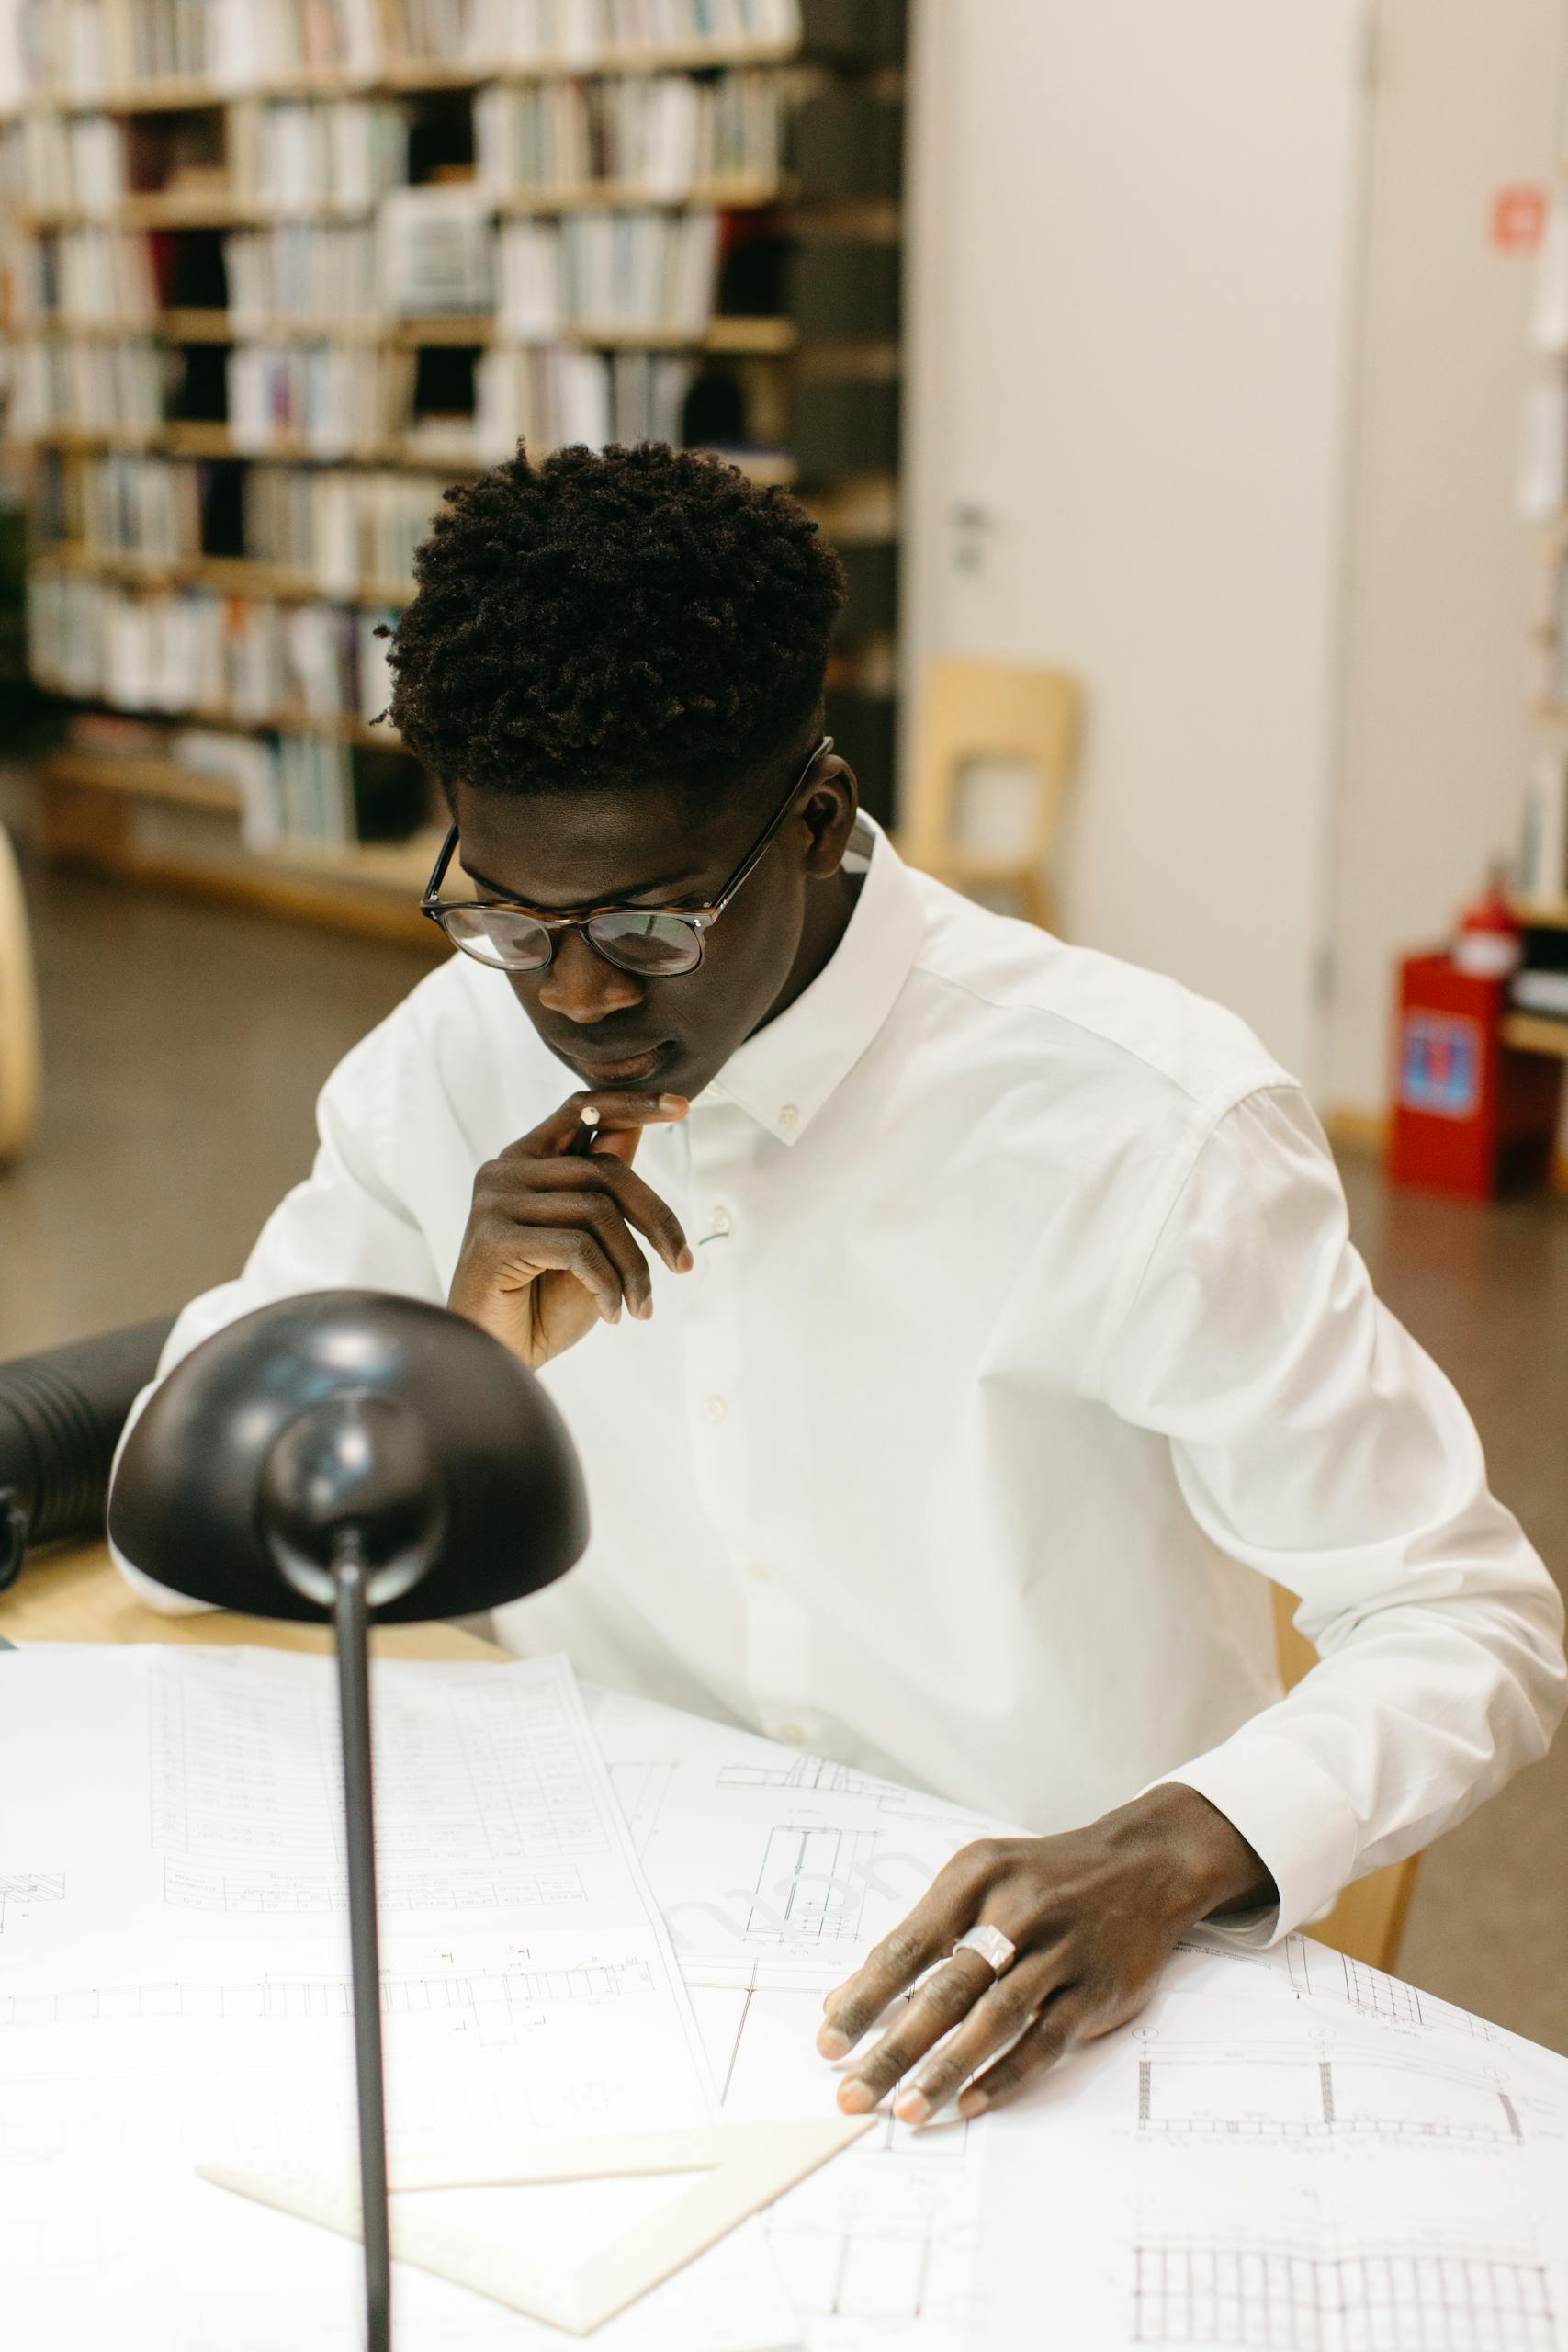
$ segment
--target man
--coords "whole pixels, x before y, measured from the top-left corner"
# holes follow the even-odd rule
[[[1261,1943],[1314,1917],[1348,1878],[1422,1846],[1542,1751],[1562,1704],[1562,1607],[1514,1520],[1488,1495],[1478,1442],[1455,1392],[1371,1294],[1324,1141],[1299,1091],[1237,1021],[1168,982],[983,911],[908,869],[857,814],[853,776],[822,735],[821,693],[842,574],[799,507],[711,459],[651,447],[513,460],[447,498],[394,647],[394,720],[446,789],[456,826],[432,888],[457,955],[349,1056],[323,1090],[317,1165],[265,1228],[243,1277],[186,1309],[167,1361],[243,1311],[309,1287],[367,1284],[449,1303],[543,1373],[584,1455],[595,1532],[573,1577],[497,1616],[514,1647],[566,1646],[582,1671],[936,1790],[1032,1833],[965,1849],[903,1926],[829,2002],[819,2047],[842,2059],[899,1992],[942,1963],[840,2086],[842,2106],[865,2109],[902,2080],[897,2111],[920,2122],[954,2094],[976,2114],[1140,2007],[1178,1936],[1206,1917]],[[1291,1588],[1323,1662],[1285,1699],[1273,1668],[1269,1577]]]

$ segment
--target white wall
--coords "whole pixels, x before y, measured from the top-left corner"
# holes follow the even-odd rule
[[[1527,342],[1532,263],[1492,249],[1488,235],[1491,197],[1502,183],[1551,180],[1559,74],[1560,0],[1382,0],[1371,188],[1352,561],[1345,758],[1335,865],[1335,986],[1326,1097],[1332,1107],[1375,1114],[1385,1104],[1392,968],[1399,952],[1439,939],[1495,853],[1514,847],[1519,787],[1530,759],[1528,639],[1540,603],[1540,537],[1516,519],[1513,491],[1523,394],[1531,366]]]
[[[1317,986],[1328,929],[1325,886],[1337,752],[1347,405],[1359,234],[1362,60],[1360,0],[921,0],[913,74],[907,641],[910,673],[938,647],[1066,664],[1087,683],[1090,723],[1064,876],[1065,929],[1073,936],[1164,969],[1238,1009],[1309,1082],[1319,1075]],[[967,501],[987,510],[980,571],[956,569],[951,508]]]

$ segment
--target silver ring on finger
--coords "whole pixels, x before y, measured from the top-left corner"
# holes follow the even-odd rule
[[[999,1928],[988,1924],[980,1924],[974,1927],[957,1940],[953,1948],[954,1954],[963,1951],[972,1951],[991,1969],[994,1978],[999,1978],[1012,1964],[1016,1957],[1016,1946]]]

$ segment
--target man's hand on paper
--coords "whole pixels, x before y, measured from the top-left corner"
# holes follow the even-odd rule
[[[694,1261],[679,1222],[667,1205],[630,1168],[644,1126],[684,1118],[688,1106],[683,1098],[596,1091],[574,1094],[541,1125],[479,1169],[474,1185],[471,1208],[447,1304],[536,1368],[576,1343],[598,1321],[617,1322],[624,1306],[641,1320],[652,1312],[649,1265],[632,1230],[641,1233],[674,1272],[688,1272]],[[577,1148],[585,1111],[598,1112],[597,1131],[587,1152]]]
[[[960,2114],[973,2117],[1010,2098],[1055,2064],[1076,2042],[1106,2033],[1131,2018],[1148,2000],[1168,1955],[1184,1931],[1213,1913],[1258,1908],[1278,1899],[1259,1856],[1216,1808],[1191,1788],[1173,1782],[1160,1786],[1083,1829],[1041,1838],[984,1839],[962,1849],[939,1874],[925,1897],[847,1983],[828,1996],[817,2047],[829,2060],[846,2058],[901,1993],[908,2002],[840,2085],[838,2103],[848,2113],[864,2112],[902,2082],[894,2110],[906,2122],[922,2125],[957,2094]],[[1001,1930],[1017,1954],[1000,1976],[974,1951],[953,1951],[959,1938],[981,1924]]]

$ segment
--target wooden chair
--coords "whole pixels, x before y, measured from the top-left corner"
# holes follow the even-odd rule
[[[1077,752],[1081,698],[1077,680],[1055,671],[944,655],[928,664],[919,697],[913,767],[897,848],[908,861],[963,891],[997,890],[1012,895],[1029,919],[1049,929],[1054,919],[1048,871]],[[1032,772],[1035,786],[1025,822],[1012,845],[993,849],[964,839],[961,805],[965,770],[979,760],[1019,761]]]
[[[1307,1927],[1306,1933],[1351,1957],[1391,1973],[1394,1971],[1421,1858],[1416,1855],[1376,1870],[1343,1890],[1327,1917]],[[1297,1598],[1278,1585],[1272,1589],[1278,1660],[1282,1679],[1288,1689],[1298,1683],[1317,1661],[1317,1652],[1292,1623]]]
[[[39,1080],[39,1037],[29,932],[19,875],[7,834],[0,827],[0,1165],[20,1154],[30,1139],[36,1122]]]

